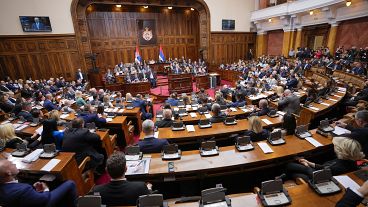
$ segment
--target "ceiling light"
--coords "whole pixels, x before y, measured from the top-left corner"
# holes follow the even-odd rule
[[[194,11],[194,8],[191,8],[191,11]]]
[[[147,9],[149,7],[147,6],[143,6],[143,8]]]
[[[312,10],[310,10],[309,14],[312,15],[314,14],[314,11]]]
[[[123,6],[119,4],[115,6],[118,8],[121,8]]]
[[[171,10],[173,8],[171,6],[167,7],[167,8]]]
[[[268,22],[272,22],[272,19],[270,18],[269,17]]]
[[[347,1],[346,2],[346,6],[348,7],[353,3],[349,0]]]

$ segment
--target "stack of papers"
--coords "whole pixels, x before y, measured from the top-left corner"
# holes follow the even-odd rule
[[[41,154],[42,152],[43,154],[43,149],[37,149],[35,150],[31,153],[26,156],[22,159],[22,162],[29,163],[33,162],[37,160]]]
[[[106,122],[110,122],[114,119],[111,118],[106,118]]]
[[[144,174],[148,174],[149,171],[150,161],[152,159],[148,158],[143,158],[142,160],[132,161],[127,161],[126,164],[127,168],[126,175],[131,175]]]
[[[321,104],[326,106],[330,106],[330,104],[326,103],[322,102],[324,103],[321,103]]]
[[[246,113],[250,111],[249,110],[245,108],[243,108],[242,111]]]
[[[340,127],[339,126],[335,126],[333,133],[337,135],[348,134],[352,133],[351,132],[351,131],[348,130]]]
[[[232,107],[229,109],[233,112],[236,112],[238,110],[236,108]]]
[[[306,140],[311,144],[316,147],[318,147],[323,146],[323,145],[313,138],[312,137],[308,137],[304,139]]]
[[[349,177],[345,175],[341,175],[343,176],[333,176],[339,183],[347,189],[348,188],[356,190],[361,187],[356,183],[356,182]]]
[[[263,142],[259,142],[257,143],[261,149],[265,154],[274,152],[267,143]]]
[[[154,132],[154,136],[155,138],[159,138],[159,131],[155,131],[157,132]]]
[[[190,115],[192,118],[197,117],[196,113],[195,112],[191,112]]]
[[[63,114],[59,116],[61,117],[59,118],[64,119],[66,118],[70,115],[68,114]]]
[[[320,109],[316,107],[310,106],[309,108],[316,111],[319,111]]]
[[[268,125],[272,125],[273,123],[267,119],[262,119],[262,121]]]
[[[286,113],[282,111],[277,111],[277,115],[278,114],[282,116],[284,116]]]
[[[209,119],[212,117],[211,114],[205,114],[205,116],[208,120]]]
[[[62,160],[56,159],[51,159],[45,166],[40,169],[41,171],[45,171],[49,172]]]
[[[194,126],[192,125],[186,125],[186,128],[188,132],[194,132],[195,130]]]

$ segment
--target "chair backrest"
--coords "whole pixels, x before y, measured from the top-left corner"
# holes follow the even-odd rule
[[[101,207],[101,196],[97,195],[85,195],[87,196],[79,197],[78,200],[77,206],[80,207]]]

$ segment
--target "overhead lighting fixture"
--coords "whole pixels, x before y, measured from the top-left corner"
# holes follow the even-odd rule
[[[143,8],[147,9],[149,7],[147,6],[143,6]]]
[[[118,7],[116,8],[121,8],[123,6],[119,4],[114,6]]]
[[[191,11],[194,11],[194,8],[191,8]]]
[[[314,14],[314,11],[312,10],[310,10],[309,14],[312,15]]]
[[[170,6],[166,8],[170,9],[168,10],[171,10],[173,7]]]
[[[348,7],[353,3],[349,0],[346,1],[346,6]]]
[[[270,18],[269,17],[268,22],[272,22],[272,19]]]

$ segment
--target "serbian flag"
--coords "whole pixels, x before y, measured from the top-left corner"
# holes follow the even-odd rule
[[[141,63],[142,61],[142,59],[139,52],[138,46],[136,46],[135,57],[135,62],[137,63]]]
[[[159,60],[163,62],[166,60],[161,46],[160,44],[159,56]]]

